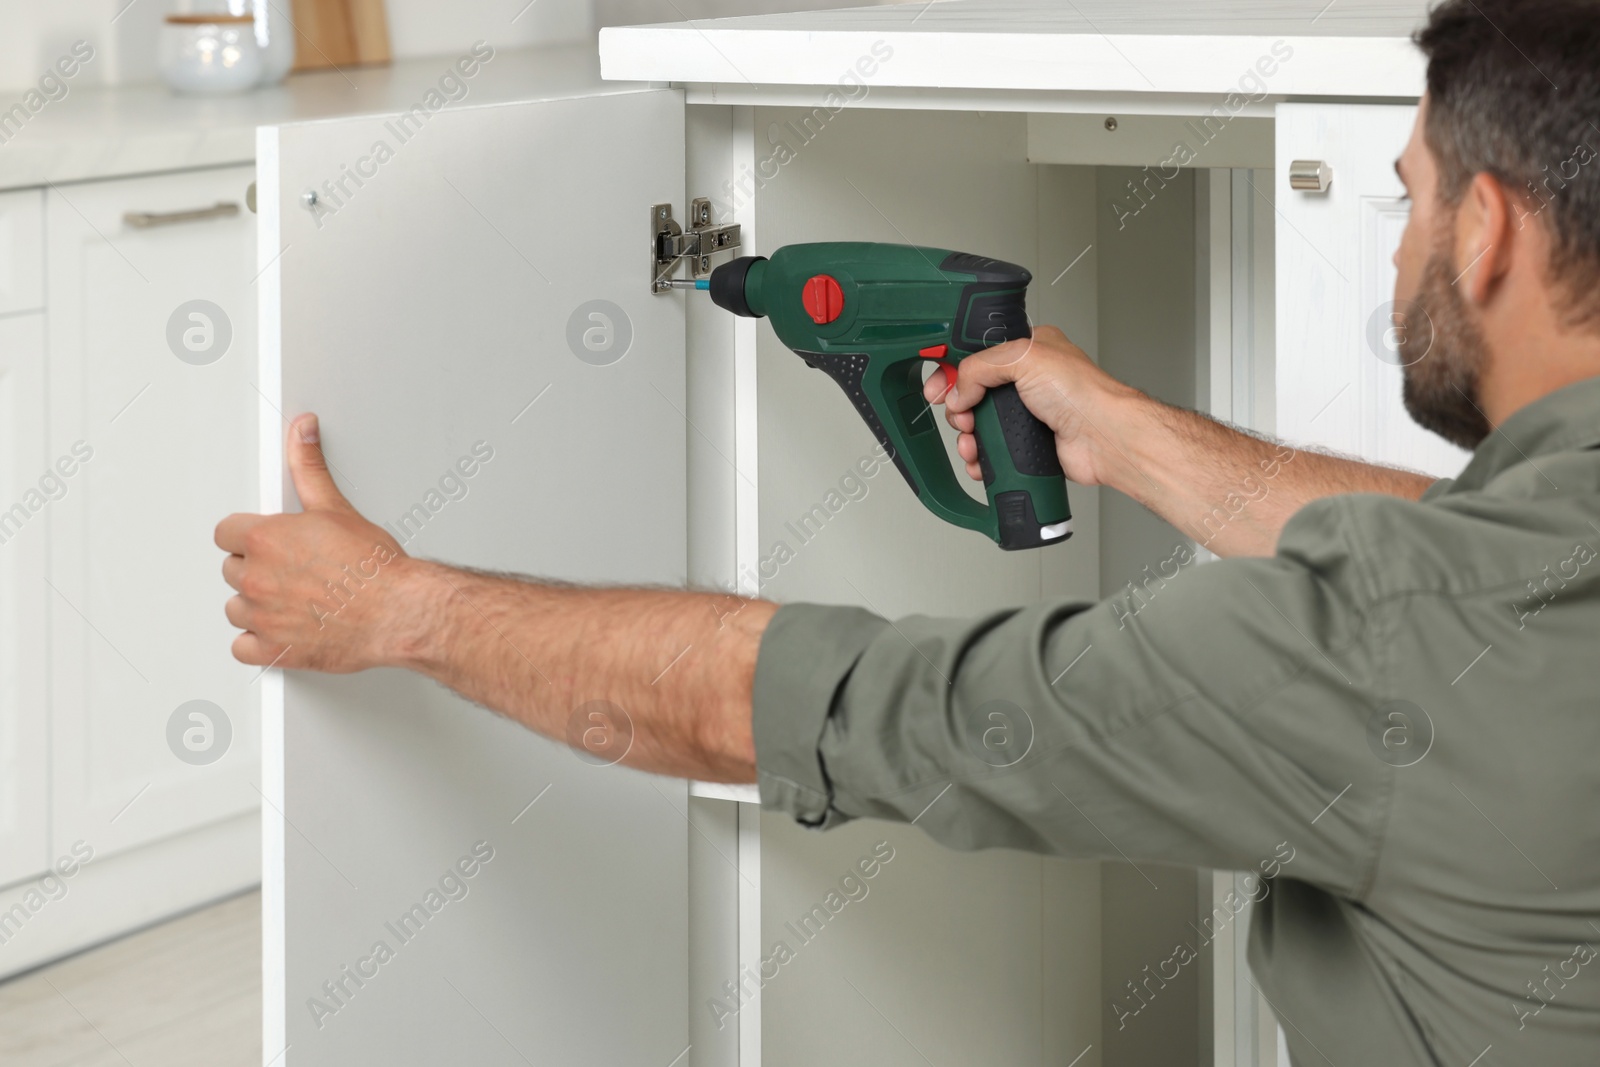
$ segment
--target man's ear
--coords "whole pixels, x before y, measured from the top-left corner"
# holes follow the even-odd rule
[[[1496,178],[1486,173],[1478,173],[1473,179],[1464,194],[1455,216],[1455,264],[1459,274],[1453,283],[1462,291],[1464,299],[1477,306],[1488,301],[1518,254],[1527,255],[1527,248],[1518,248],[1519,240],[1525,246],[1532,233],[1519,228],[1517,215],[1519,206],[1503,184]]]

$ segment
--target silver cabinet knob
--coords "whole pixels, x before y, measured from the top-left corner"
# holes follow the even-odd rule
[[[1289,165],[1289,182],[1292,189],[1301,191],[1323,193],[1329,189],[1332,177],[1332,168],[1323,160],[1296,160]]]

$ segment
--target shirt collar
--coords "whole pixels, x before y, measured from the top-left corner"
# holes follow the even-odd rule
[[[1530,463],[1543,455],[1600,447],[1600,377],[1593,377],[1561,388],[1521,408],[1480,443],[1468,464],[1450,487],[1451,492],[1480,489],[1499,474],[1521,463]]]

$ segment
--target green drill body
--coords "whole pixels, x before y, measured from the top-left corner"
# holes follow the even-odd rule
[[[941,249],[865,242],[834,242],[784,246],[767,258],[746,256],[716,269],[709,285],[715,303],[740,315],[768,318],[779,339],[810,365],[829,374],[840,385],[925,506],[944,521],[983,533],[1005,549],[1031,548],[1066,540],[1071,534],[1071,513],[1053,434],[1024,407],[1013,384],[990,390],[973,412],[988,505],[975,501],[962,486],[923,392],[924,368],[936,359],[951,378],[962,358],[1002,342],[1032,336],[1024,305],[1030,272],[1013,264]]]

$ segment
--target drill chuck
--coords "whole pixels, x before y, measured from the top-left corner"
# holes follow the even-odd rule
[[[759,307],[753,307],[750,301],[748,284],[753,267],[769,262],[766,257],[755,256],[737,258],[716,268],[710,276],[709,294],[713,302],[723,309],[743,317],[761,317],[766,313],[763,302],[758,301]]]

